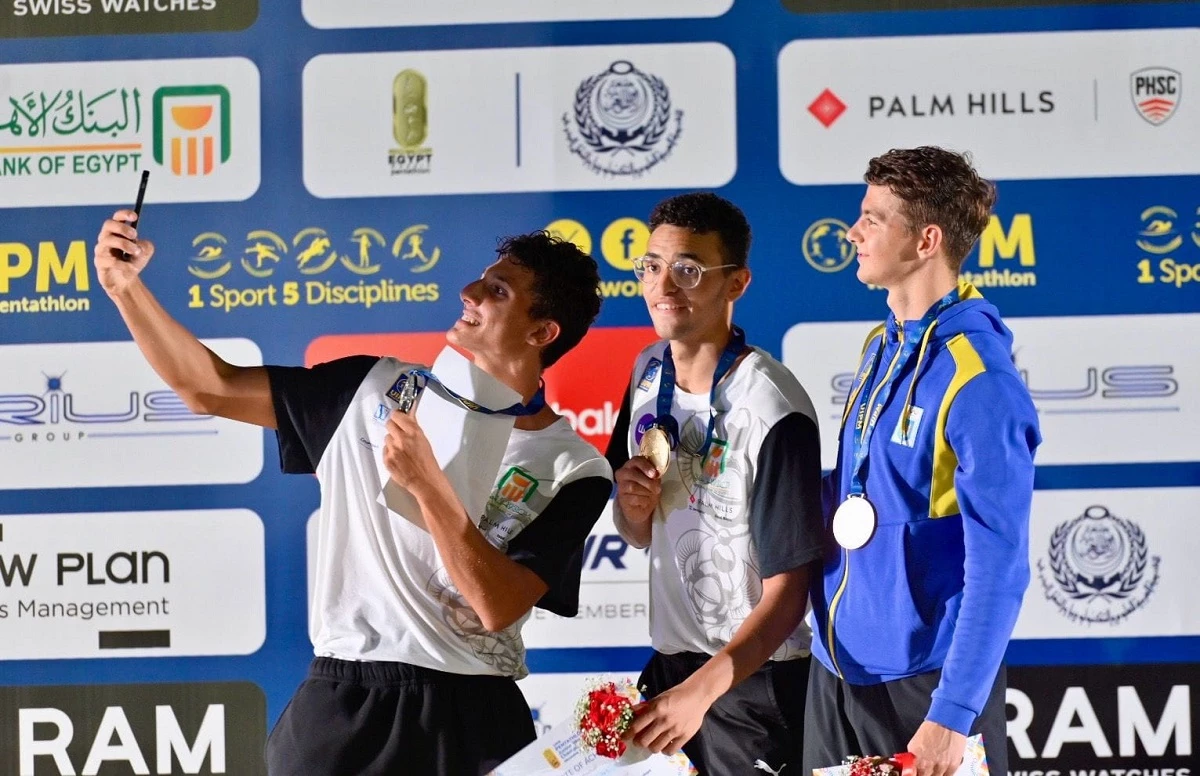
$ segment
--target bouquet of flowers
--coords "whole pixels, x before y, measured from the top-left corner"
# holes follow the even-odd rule
[[[642,693],[631,681],[610,676],[592,678],[584,684],[583,690],[571,713],[490,773],[489,776],[561,776],[568,773],[578,776],[699,776],[684,752],[669,756],[654,753],[623,738],[628,735],[635,717],[633,708],[643,701]]]
[[[616,760],[625,753],[628,744],[622,739],[634,719],[633,706],[640,698],[640,692],[631,684],[608,681],[595,684],[584,693],[576,704],[574,719],[582,744],[600,756]]]
[[[887,756],[847,756],[840,765],[814,769],[813,776],[915,776],[915,755],[907,752]],[[989,769],[981,736],[976,735],[967,739],[963,761],[955,772],[955,776],[989,776]]]
[[[847,757],[847,762],[849,766],[849,776],[913,776],[915,772],[915,759],[912,753],[898,753],[890,757],[874,756]]]

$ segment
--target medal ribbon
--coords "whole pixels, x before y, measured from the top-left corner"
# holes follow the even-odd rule
[[[678,424],[671,411],[676,383],[676,372],[669,343],[664,350],[661,375],[657,400],[657,415],[654,424],[664,429],[671,439],[672,447],[677,446],[680,438]],[[711,444],[715,427],[716,412],[711,408],[715,400],[718,385],[730,370],[738,357],[745,348],[746,339],[744,331],[733,325],[730,338],[720,357],[714,373],[709,398],[710,412],[705,439],[701,447],[696,453],[700,457],[705,456]]]
[[[948,307],[960,300],[960,291],[956,288],[934,304],[914,327],[901,327],[904,340],[880,384],[870,391],[865,389],[870,385],[886,347],[887,331],[880,339],[880,343],[873,356],[869,368],[862,374],[858,392],[860,397],[855,415],[855,426],[852,438],[852,460],[850,472],[850,496],[862,496],[865,492],[865,466],[868,458],[870,442],[881,414],[890,397],[891,390],[904,365],[919,345],[923,350],[938,316]],[[901,419],[903,431],[907,435],[908,413],[904,412]],[[917,377],[914,370],[913,381]]]
[[[387,393],[389,397],[398,400],[406,381],[410,379],[415,380],[422,377],[427,383],[433,383],[444,397],[469,411],[489,415],[526,416],[536,414],[545,406],[545,384],[540,384],[538,390],[528,404],[516,403],[506,408],[495,410],[483,406],[457,393],[443,383],[429,371],[422,369],[416,369],[402,374]]]

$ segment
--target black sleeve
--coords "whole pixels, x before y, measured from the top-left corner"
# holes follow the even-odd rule
[[[614,473],[623,466],[630,458],[628,451],[628,438],[631,413],[630,398],[632,382],[625,391],[620,409],[606,450],[605,455]]]
[[[507,553],[508,557],[532,570],[548,585],[549,589],[536,605],[541,608],[566,617],[574,617],[578,609],[578,597],[585,542],[609,498],[612,484],[606,477],[593,476],[566,483],[536,519],[510,542]]]
[[[759,453],[758,468],[751,497],[749,521],[753,540],[758,551],[761,577],[767,578],[805,565],[822,557],[824,534],[821,492],[820,441],[816,423],[803,413],[791,413],[775,424],[767,434]]]
[[[314,473],[327,446],[364,378],[380,358],[373,356],[352,356],[316,365],[310,368],[298,367],[267,366],[277,425],[277,437],[282,471],[286,473]]]

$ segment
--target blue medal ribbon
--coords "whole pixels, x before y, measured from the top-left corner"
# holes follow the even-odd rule
[[[940,314],[949,307],[960,300],[960,291],[956,288],[934,304],[914,327],[901,327],[904,340],[881,383],[868,391],[886,346],[887,332],[880,338],[880,344],[872,357],[871,365],[862,375],[858,390],[860,398],[855,414],[855,426],[852,438],[852,460],[850,472],[849,496],[863,496],[865,492],[865,470],[871,439],[883,410],[890,398],[890,393],[904,365],[918,347],[926,340],[926,336]],[[907,417],[901,417],[901,423],[907,427]]]
[[[672,449],[678,445],[680,437],[678,424],[671,411],[676,383],[676,373],[669,342],[663,354],[661,375],[657,400],[657,417],[652,425],[663,429],[670,438]],[[701,457],[705,456],[711,444],[715,427],[716,412],[711,408],[715,400],[718,385],[730,370],[737,359],[745,348],[746,338],[743,330],[733,325],[731,336],[720,357],[714,373],[709,397],[710,413],[706,434],[703,444],[696,454]]]
[[[529,416],[538,413],[545,405],[545,384],[541,384],[528,404],[516,403],[506,408],[493,410],[459,394],[444,384],[432,373],[423,369],[415,369],[402,374],[388,391],[386,396],[400,402],[409,380],[423,379],[426,384],[433,383],[444,397],[469,411],[489,415]],[[415,395],[423,386],[419,386],[409,395]]]

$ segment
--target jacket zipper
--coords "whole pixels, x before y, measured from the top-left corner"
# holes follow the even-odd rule
[[[849,567],[849,550],[843,549],[843,576],[838,588],[830,603],[829,618],[827,629],[827,638],[830,657],[839,678],[845,680],[837,659],[834,632],[834,622],[837,607],[848,585]],[[878,396],[879,391],[890,377],[897,364],[902,348],[899,346],[884,376],[879,382],[869,399],[867,404],[868,414]]]

